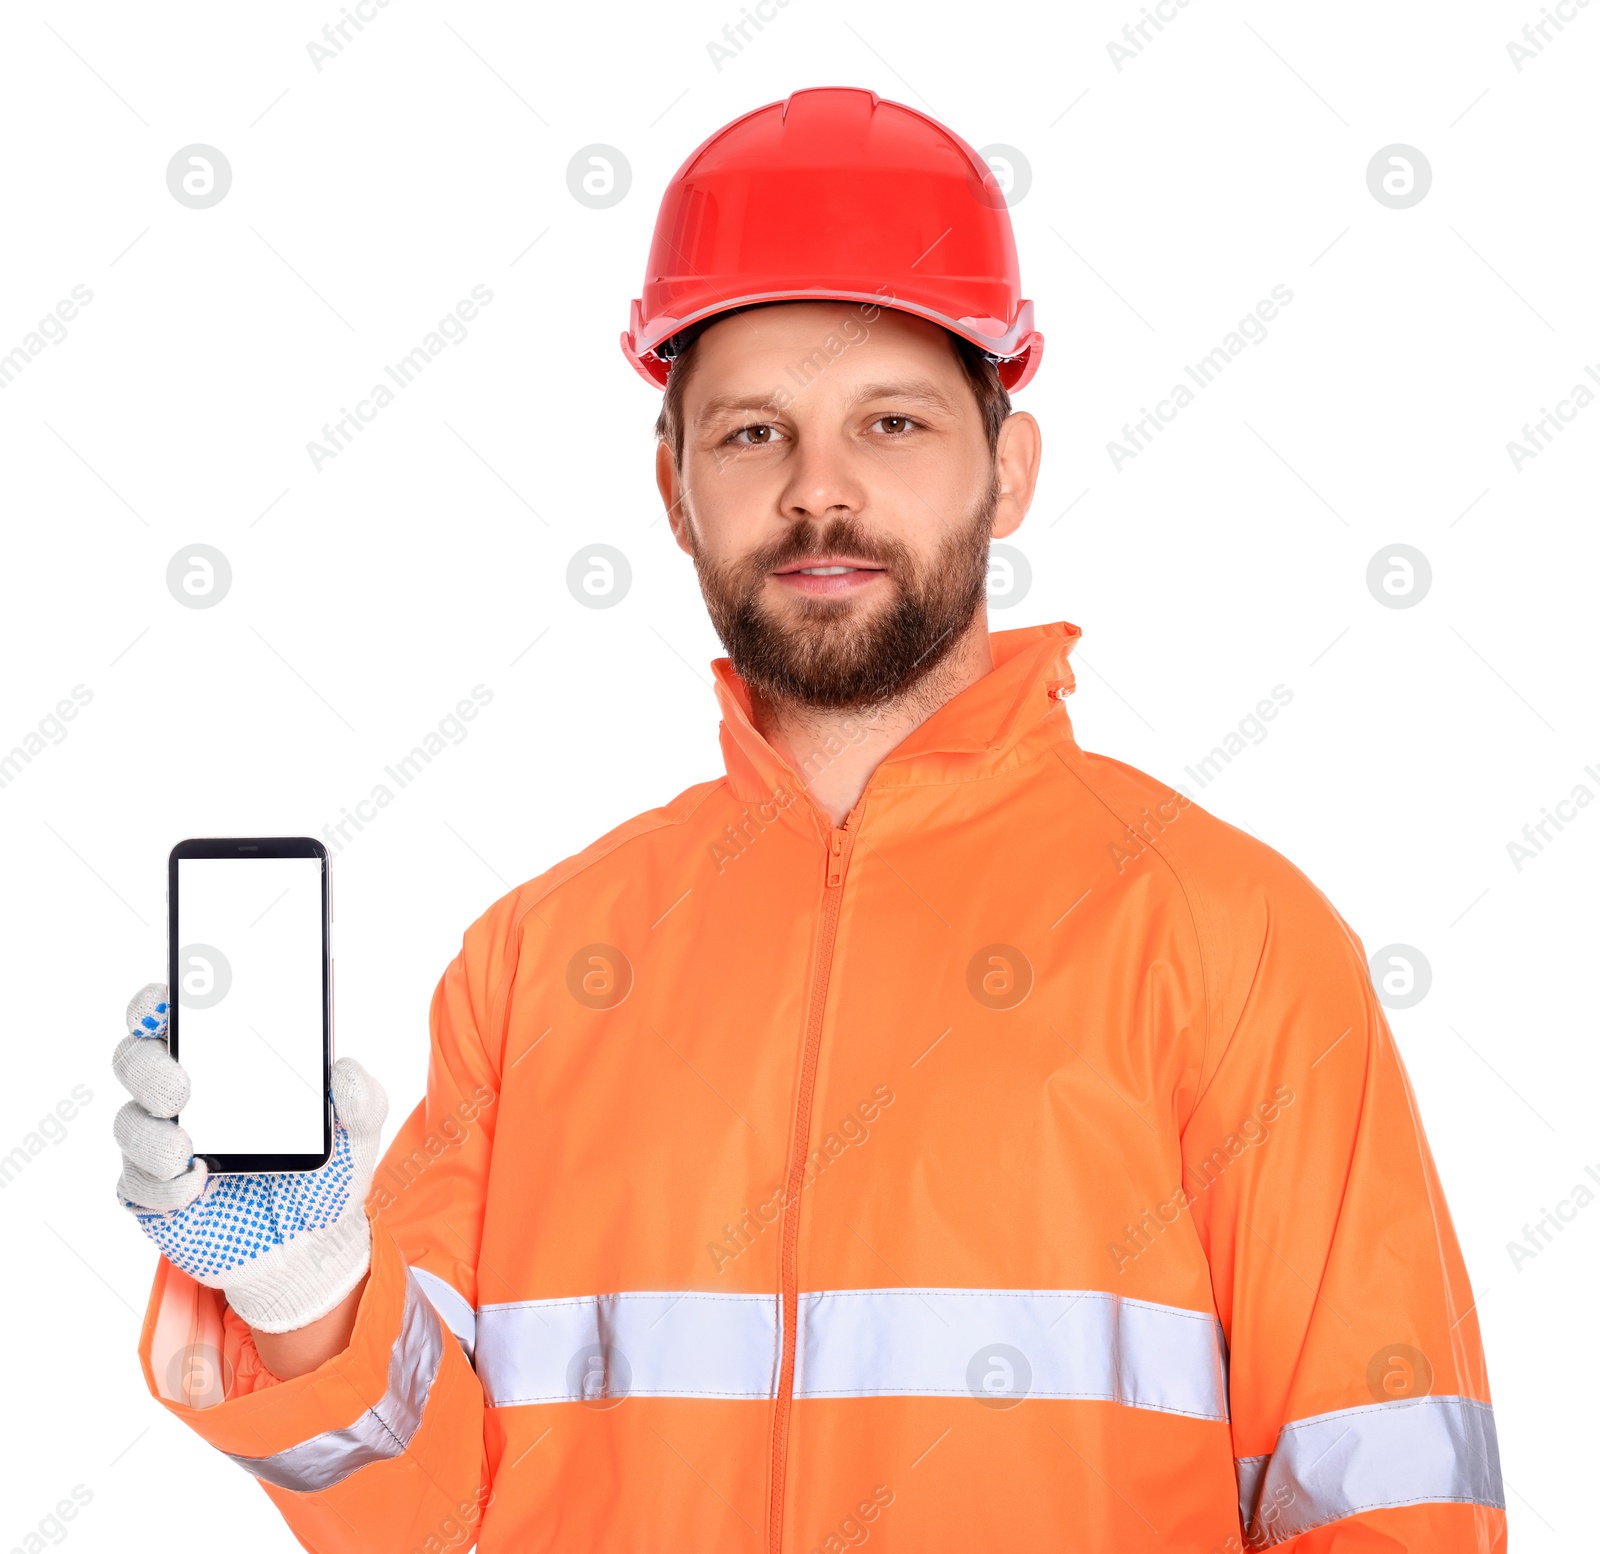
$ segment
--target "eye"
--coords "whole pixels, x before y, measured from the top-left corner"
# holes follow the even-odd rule
[[[739,428],[724,440],[734,445],[752,447],[770,445],[781,435],[776,427],[769,424],[754,424]]]
[[[875,419],[872,424],[880,428],[889,435],[894,436],[903,435],[911,430],[916,424],[910,417],[900,414],[886,414]]]

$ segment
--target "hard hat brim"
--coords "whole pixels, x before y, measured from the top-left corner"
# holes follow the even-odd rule
[[[643,320],[641,299],[632,302],[631,327],[622,333],[620,342],[624,355],[647,382],[664,388],[670,371],[670,358],[659,354],[657,349],[685,330],[745,308],[785,303],[830,301],[852,303],[864,310],[873,309],[869,322],[884,308],[925,319],[972,343],[995,360],[1003,385],[1012,392],[1026,385],[1038,370],[1044,345],[1042,333],[1033,328],[1033,302],[1023,299],[1010,323],[990,318],[952,318],[928,307],[875,292],[853,291],[841,288],[772,288],[717,301],[684,317]]]

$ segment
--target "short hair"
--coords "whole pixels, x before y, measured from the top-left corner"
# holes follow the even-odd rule
[[[949,330],[945,331],[979,409],[991,457],[996,453],[1001,425],[1012,412],[1011,397],[1000,379],[997,366],[980,347]],[[672,341],[672,352],[664,397],[655,428],[656,438],[670,449],[676,466],[681,467],[685,432],[683,398],[698,339],[711,324],[733,315],[725,312],[688,329]]]

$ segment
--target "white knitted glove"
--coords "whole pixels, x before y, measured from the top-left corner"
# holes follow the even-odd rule
[[[331,1090],[335,1113],[332,1156],[317,1172],[209,1175],[205,1163],[194,1157],[190,1136],[175,1119],[190,1099],[190,1078],[167,1050],[168,988],[153,982],[136,995],[128,1007],[129,1034],[114,1051],[113,1072],[133,1097],[115,1117],[114,1134],[124,1156],[118,1196],[171,1263],[202,1284],[222,1290],[232,1308],[252,1327],[277,1333],[304,1326],[333,1309],[358,1283],[370,1263],[370,1230],[363,1206],[374,1168],[388,1101],[381,1087],[354,1059],[342,1058],[333,1067]]]

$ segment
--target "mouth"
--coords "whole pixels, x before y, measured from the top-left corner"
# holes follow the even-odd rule
[[[887,577],[887,570],[880,564],[849,557],[828,556],[817,558],[806,558],[777,569],[771,574],[785,590],[812,597],[836,597],[854,593],[871,586],[878,580]]]

